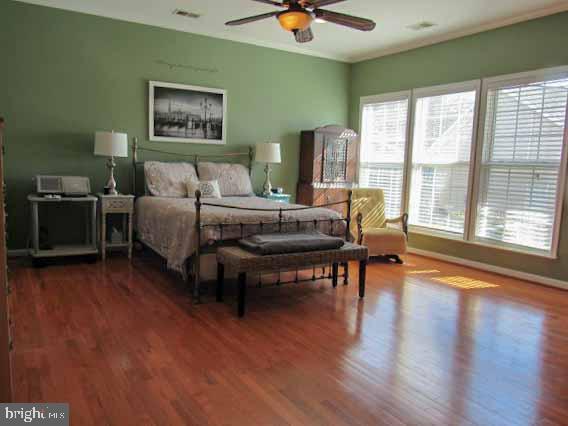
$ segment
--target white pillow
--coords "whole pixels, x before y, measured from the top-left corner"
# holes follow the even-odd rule
[[[201,198],[222,198],[221,195],[218,182],[216,180],[208,181],[202,181],[196,182],[192,180],[187,182],[187,193],[189,198],[195,198],[195,194],[196,190],[201,191]]]
[[[206,181],[217,180],[219,184],[220,192],[223,197],[230,196],[248,196],[252,195],[253,191],[248,169],[242,164],[221,163],[205,162],[201,162],[197,164],[198,170],[199,178]]]
[[[187,192],[186,183],[191,180],[198,182],[197,174],[193,164],[181,162],[175,163],[152,161],[148,161],[144,163],[145,181],[146,186],[151,194],[155,196],[168,197],[187,197]]]

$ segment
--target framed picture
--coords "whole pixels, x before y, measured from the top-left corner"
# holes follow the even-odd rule
[[[178,84],[150,81],[149,86],[149,137],[151,141],[187,143],[214,144],[226,144],[227,107],[227,95],[225,90]]]

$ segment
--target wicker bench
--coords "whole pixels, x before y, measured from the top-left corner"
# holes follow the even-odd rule
[[[339,264],[355,261],[359,261],[359,295],[362,299],[365,294],[366,268],[368,257],[367,247],[345,242],[345,245],[339,249],[274,255],[258,255],[245,250],[239,247],[222,247],[217,250],[218,275],[217,280],[217,301],[223,301],[223,294],[225,267],[229,268],[238,274],[238,314],[241,318],[245,314],[247,273],[252,272],[277,272],[282,270],[299,269],[332,264],[332,281],[333,287],[337,287]]]

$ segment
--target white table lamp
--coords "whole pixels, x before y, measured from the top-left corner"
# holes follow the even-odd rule
[[[267,196],[271,194],[272,184],[271,186],[270,177],[271,169],[270,164],[280,164],[281,160],[280,143],[259,143],[256,145],[255,158],[256,161],[262,163],[266,163],[265,171],[266,175],[266,179],[263,188],[263,195]]]
[[[128,138],[126,133],[120,133],[101,131],[95,133],[94,155],[108,157],[107,167],[109,168],[110,176],[107,185],[109,195],[118,195],[116,188],[116,182],[114,178],[114,168],[116,164],[113,157],[128,157]]]

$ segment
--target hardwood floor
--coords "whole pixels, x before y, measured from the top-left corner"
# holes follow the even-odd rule
[[[330,282],[251,290],[246,318],[236,318],[234,298],[228,295],[224,304],[215,303],[212,295],[204,305],[193,306],[189,294],[177,277],[163,271],[157,259],[136,257],[132,267],[124,257],[113,257],[104,264],[79,264],[35,269],[25,266],[14,267],[12,274],[15,327],[15,395],[18,402],[69,402],[72,425],[258,424],[463,425],[568,425],[568,292],[414,256],[407,256],[405,265],[370,264],[368,271],[366,299],[358,300],[356,285],[333,289]],[[351,265],[352,283],[356,283],[357,267]]]

